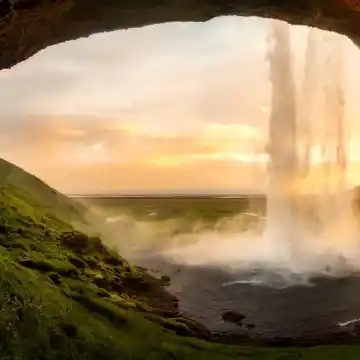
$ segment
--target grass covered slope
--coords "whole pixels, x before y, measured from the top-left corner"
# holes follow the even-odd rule
[[[20,193],[20,197],[25,190],[27,197],[32,199],[30,206],[39,213],[49,211],[67,221],[74,223],[86,223],[85,217],[88,213],[87,208],[78,202],[71,199],[44,183],[43,181],[20,168],[3,159],[0,159],[0,187],[8,186],[10,185],[13,189],[13,193]]]
[[[132,266],[124,259],[101,243],[100,238],[87,236],[75,230],[61,215],[63,209],[39,208],[39,200],[22,188],[17,187],[18,183],[8,181],[0,187],[0,359],[78,360],[93,359],[212,359],[216,360],[237,359],[337,359],[341,356],[347,359],[359,359],[360,347],[334,347],[303,350],[299,349],[255,349],[236,346],[217,345],[189,337],[193,335],[207,339],[207,330],[178,313],[176,299],[165,291],[166,279],[157,279],[150,276],[143,269]],[[40,197],[47,193],[47,187],[43,191],[39,187]]]
[[[159,358],[158,353],[164,358],[174,351],[186,354],[201,351],[196,349],[197,344],[178,341],[169,331],[155,323],[144,318],[151,315],[153,321],[172,323],[174,331],[186,326],[167,320],[163,317],[175,313],[176,305],[175,299],[164,291],[161,281],[150,277],[143,270],[132,267],[122,258],[101,244],[99,238],[91,238],[72,230],[69,225],[49,213],[40,215],[33,210],[30,196],[8,185],[4,185],[0,192],[0,359],[82,359],[115,358]],[[205,345],[203,351],[208,352]]]

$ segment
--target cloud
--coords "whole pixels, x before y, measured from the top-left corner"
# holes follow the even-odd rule
[[[63,190],[71,192],[87,188],[94,190],[135,188],[244,187],[251,186],[253,173],[262,172],[264,164],[270,100],[270,88],[265,52],[266,28],[270,20],[249,18],[225,17],[202,23],[177,23],[156,25],[138,29],[98,34],[48,48],[10,70],[0,72],[0,155],[38,175]],[[358,117],[357,95],[359,86],[351,75],[358,72],[359,56],[357,49],[348,42],[349,65],[349,119]],[[300,80],[302,76],[302,54],[305,44],[306,28],[296,27],[294,33],[296,71]]]
[[[187,134],[183,133],[170,135],[166,133],[152,132],[143,124],[125,123],[113,120],[93,118],[51,116],[21,118],[16,120],[17,126],[12,126],[8,123],[0,129],[2,134],[6,134],[0,143],[0,156],[21,166],[47,180],[54,182],[61,188],[66,188],[65,184],[70,182],[75,187],[74,176],[70,176],[71,181],[65,181],[63,174],[67,176],[73,172],[91,172],[96,168],[100,167],[114,178],[114,172],[118,169],[130,169],[134,176],[131,187],[143,186],[144,174],[151,177],[158,175],[176,181],[169,186],[179,183],[176,177],[182,178],[185,184],[187,180],[182,172],[186,167],[192,168],[196,164],[199,168],[206,164],[205,168],[211,166],[214,170],[205,170],[215,176],[220,163],[226,164],[246,162],[246,154],[241,157],[241,153],[250,152],[249,146],[253,144],[252,140],[257,141],[262,141],[260,133],[248,126],[233,125],[209,124],[204,123],[202,128],[195,132]],[[91,175],[93,186],[98,182],[102,175]],[[54,180],[54,174],[62,180]],[[148,175],[152,170],[155,175]],[[84,178],[77,174],[76,178]],[[229,148],[229,142],[234,144]],[[224,175],[226,170],[221,170]]]
[[[248,164],[219,161],[215,163],[210,160],[180,164],[175,167],[154,166],[150,164],[112,164],[110,167],[107,163],[89,164],[80,167],[78,166],[56,167],[52,173],[33,168],[45,181],[67,193],[113,193],[165,191],[184,192],[196,190],[203,191],[221,191],[225,189],[256,191],[254,184],[254,179],[265,179],[260,169],[255,169]],[[258,180],[256,190],[261,188]]]
[[[220,99],[219,105],[230,93],[229,87],[236,85],[240,88],[242,77],[249,72],[249,68],[245,71],[245,64],[251,64],[257,59],[251,51],[244,51],[238,43],[238,33],[252,28],[251,37],[262,38],[262,32],[256,30],[253,19],[221,18],[204,23],[177,23],[156,25],[143,28],[97,34],[90,37],[53,46],[40,52],[27,61],[19,64],[9,71],[0,72],[0,114],[5,115],[26,115],[30,113],[71,114],[86,114],[103,113],[113,109],[121,111],[134,108],[142,112],[147,111],[146,104],[152,103],[158,108],[167,103],[167,107],[179,110],[184,109],[204,111],[217,101],[213,99]],[[252,77],[257,74],[251,69]]]

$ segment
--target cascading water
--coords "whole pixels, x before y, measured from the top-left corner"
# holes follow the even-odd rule
[[[344,77],[344,40],[341,36],[331,37],[325,33],[322,42],[326,56],[322,77],[324,81],[324,115],[320,120],[323,126],[323,137],[321,142],[322,156],[325,163],[324,170],[322,174],[322,196],[319,196],[318,211],[323,230],[322,238],[330,250],[338,252],[349,263],[358,262],[357,258],[359,254],[358,225],[352,206],[351,192],[347,191],[348,143],[345,114]]]
[[[317,52],[318,42],[318,29],[310,28],[308,33],[305,53],[304,76],[301,91],[298,98],[297,117],[298,152],[299,170],[301,177],[306,179],[309,175],[311,159],[311,152],[314,133],[312,124],[315,122],[314,113],[314,109],[316,105],[316,97],[318,90],[318,56]]]
[[[343,39],[339,36],[335,38],[331,37],[324,42],[330,55],[325,61],[324,72],[324,113],[320,119],[313,117],[315,93],[318,84],[316,42],[316,34],[313,29],[309,31],[305,60],[304,81],[301,95],[296,102],[296,88],[293,78],[290,39],[290,26],[283,22],[272,23],[269,47],[270,77],[272,88],[269,140],[270,144],[269,153],[270,157],[267,215],[267,229],[265,235],[267,243],[271,242],[288,262],[292,271],[301,271],[319,265],[323,260],[324,269],[328,267],[329,255],[339,257],[350,262],[358,253],[357,223],[354,217],[346,181],[347,159],[345,132],[343,81]],[[322,169],[317,175],[317,188],[312,185],[311,175],[316,166]],[[319,159],[314,159],[313,150],[317,147],[322,150]],[[314,217],[310,223],[305,219],[310,214],[318,217],[317,224]],[[310,184],[304,193],[304,183]]]
[[[269,127],[269,164],[268,168],[269,178],[267,197],[267,226],[265,234],[267,245],[272,247],[282,254],[278,257],[288,259],[295,255],[297,228],[297,201],[293,187],[294,187],[297,173],[298,165],[296,134],[296,90],[293,76],[290,41],[290,30],[288,24],[284,22],[273,22],[270,30],[268,59],[270,63],[270,80],[272,85],[271,102],[271,111]]]
[[[174,261],[194,265],[217,266],[235,271],[238,281],[231,281],[228,285],[240,282],[282,287],[294,285],[307,285],[313,276],[343,276],[360,269],[359,232],[359,222],[354,216],[350,194],[347,190],[347,147],[343,71],[343,37],[332,34],[324,34],[315,29],[309,29],[306,45],[305,60],[302,85],[297,92],[293,67],[290,25],[284,22],[274,21],[271,25],[268,40],[268,56],[271,87],[271,109],[269,122],[267,218],[264,231],[246,231],[229,234],[220,233],[216,231],[196,234],[196,239],[189,244],[166,251],[165,255]]]

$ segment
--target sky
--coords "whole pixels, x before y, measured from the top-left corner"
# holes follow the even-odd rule
[[[169,23],[99,34],[49,47],[11,69],[0,71],[0,156],[34,174],[61,191],[69,194],[88,193],[188,192],[211,192],[262,191],[264,184],[270,93],[266,41],[270,20],[256,18],[222,17],[203,23]],[[360,132],[355,122],[360,115],[357,105],[360,83],[354,75],[360,73],[360,52],[350,41],[346,39],[346,87],[347,117],[355,135]],[[294,26],[292,32],[294,63],[297,79],[301,82],[303,58],[308,28]]]

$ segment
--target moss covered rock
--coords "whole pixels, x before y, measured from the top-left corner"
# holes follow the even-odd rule
[[[245,320],[246,318],[246,317],[243,313],[236,311],[229,311],[222,314],[222,318],[224,322],[230,322],[235,324],[239,326],[242,326],[244,318]]]

